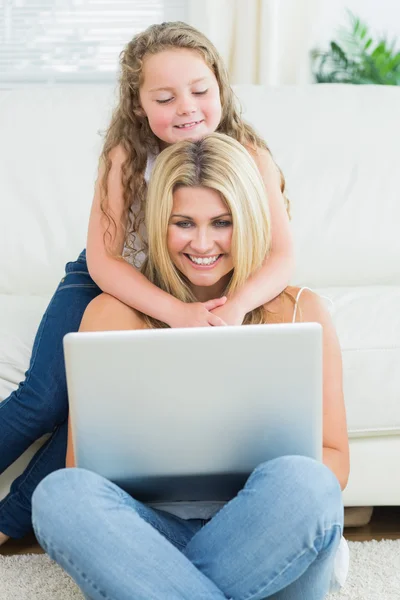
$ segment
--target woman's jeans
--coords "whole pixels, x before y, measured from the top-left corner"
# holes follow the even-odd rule
[[[26,378],[10,396],[0,403],[0,474],[12,463],[35,441],[45,434],[52,433],[51,437],[41,448],[32,459],[23,474],[14,481],[7,497],[0,502],[0,531],[7,535],[17,538],[21,537],[31,530],[31,499],[33,491],[39,482],[50,473],[65,466],[68,406],[62,341],[65,334],[78,330],[84,312],[87,306],[101,291],[91,278],[87,270],[85,250],[75,262],[71,262],[66,265],[66,272],[57,289],[42,319],[34,342],[29,369],[26,374]]]
[[[340,486],[333,473],[323,464],[303,456],[285,456],[262,464],[253,471],[244,488],[209,521],[185,520],[144,505],[101,476],[83,469],[63,469],[51,474],[38,486],[33,496],[33,524],[37,538],[46,552],[72,576],[87,598],[94,600],[260,600],[267,597],[277,600],[322,600],[328,592],[337,548],[341,537],[343,524],[343,509]]]

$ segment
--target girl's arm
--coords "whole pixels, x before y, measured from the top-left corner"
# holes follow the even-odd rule
[[[100,207],[102,177],[104,172],[104,165],[100,165],[89,222],[87,245],[87,261],[90,274],[93,279],[102,290],[135,309],[159,320],[173,327],[198,326],[204,326],[212,324],[219,324],[220,319],[209,311],[223,304],[225,300],[217,299],[207,307],[201,303],[184,303],[163,291],[147,280],[145,276],[125,261],[115,257],[107,252],[104,243],[104,234],[106,227],[106,222]],[[108,209],[117,225],[117,229],[112,248],[112,254],[121,255],[124,247],[124,229],[121,220],[123,212],[123,190],[121,178],[121,169],[126,157],[125,151],[118,145],[110,152],[111,168],[108,178]]]
[[[229,324],[242,324],[245,314],[270,301],[282,292],[288,285],[294,269],[294,257],[292,239],[289,222],[281,187],[281,180],[279,171],[269,152],[265,150],[256,151],[248,148],[259,169],[266,189],[270,211],[272,238],[272,245],[270,253],[261,269],[257,273],[247,280],[246,284],[236,293],[229,297],[223,308],[219,308],[213,312],[221,317]]]
[[[317,294],[305,289],[302,293],[299,300],[299,319],[303,322],[317,322],[321,324],[323,329],[323,462],[336,476],[343,491],[346,487],[350,471],[349,446],[343,390],[342,361],[340,345],[331,317],[323,302]]]

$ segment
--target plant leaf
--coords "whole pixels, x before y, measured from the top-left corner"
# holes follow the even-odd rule
[[[396,49],[396,41],[383,37],[376,40],[370,35],[368,25],[347,9],[348,21],[347,26],[343,26],[338,30],[339,41],[331,40],[329,49],[325,51],[314,49],[310,54],[312,62],[313,74],[317,82],[338,82],[360,84],[365,84],[369,83],[391,85],[400,85],[400,53]]]

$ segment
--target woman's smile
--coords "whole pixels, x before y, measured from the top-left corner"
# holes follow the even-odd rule
[[[202,257],[189,254],[183,253],[185,257],[189,260],[193,268],[204,270],[205,269],[211,269],[215,267],[218,262],[223,258],[223,254],[217,254],[209,256]]]
[[[192,187],[180,186],[173,192],[173,206],[169,223],[167,244],[171,260],[179,271],[188,279],[190,287],[197,297],[207,295],[214,298],[222,294],[231,276],[233,268],[233,262],[231,253],[232,233],[233,226],[231,213],[218,191],[207,187]]]

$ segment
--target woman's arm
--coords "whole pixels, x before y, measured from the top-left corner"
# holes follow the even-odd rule
[[[136,330],[146,328],[142,318],[135,310],[118,300],[114,297],[103,293],[90,302],[84,313],[79,330],[81,332]],[[71,417],[69,413],[68,422],[68,435],[66,459],[66,467],[76,467],[71,425]]]
[[[69,468],[75,467],[75,459],[73,443],[70,416],[68,418],[68,437],[67,444],[66,463],[66,467]]]
[[[245,314],[270,301],[277,296],[287,287],[294,268],[294,257],[292,239],[289,222],[281,187],[281,179],[279,171],[269,152],[265,150],[254,151],[248,148],[259,169],[262,176],[267,194],[270,211],[272,238],[272,245],[270,253],[261,269],[257,273],[247,280],[246,284],[235,294],[229,297],[223,308],[219,308],[213,312],[221,317],[229,324],[242,324]]]
[[[323,302],[318,295],[308,290],[303,290],[299,300],[298,320],[321,323],[323,330],[323,463],[330,468],[336,476],[340,484],[342,490],[346,487],[350,471],[349,454],[349,447],[343,389],[342,360],[339,342],[331,317]]]
[[[139,311],[166,323],[172,327],[176,327],[216,325],[220,324],[220,319],[209,311],[224,304],[225,300],[217,299],[209,304],[210,308],[201,303],[184,303],[165,292],[153,284],[141,273],[125,261],[115,257],[106,251],[104,243],[104,234],[106,227],[105,219],[100,207],[102,178],[104,173],[104,165],[100,165],[89,222],[87,245],[87,258],[88,268],[91,276],[104,293],[108,293],[127,305]],[[112,254],[121,255],[124,247],[124,228],[121,222],[123,211],[123,188],[121,178],[121,169],[126,157],[125,151],[118,146],[110,152],[112,166],[108,178],[108,209],[117,226],[116,234],[113,241]]]

